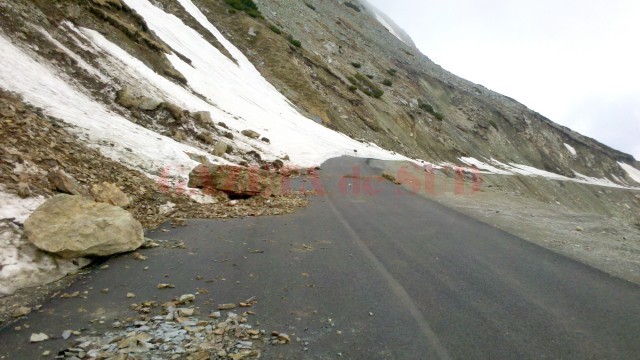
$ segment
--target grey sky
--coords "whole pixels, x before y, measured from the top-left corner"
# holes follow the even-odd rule
[[[557,122],[613,147],[631,154],[640,160],[640,44],[640,0],[518,0],[449,0],[445,1],[389,0],[367,0],[388,15],[409,34],[422,52],[444,68],[462,77],[514,98],[534,110]]]

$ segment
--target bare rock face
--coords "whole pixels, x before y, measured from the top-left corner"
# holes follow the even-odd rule
[[[111,183],[105,182],[101,184],[93,184],[90,191],[95,201],[117,206],[124,208],[130,205],[131,202],[128,196],[117,186]]]
[[[142,225],[128,212],[119,207],[102,203],[98,203],[80,196],[61,194],[50,199],[40,206],[26,221],[24,225],[24,231],[27,239],[37,247],[45,251],[59,255],[64,258],[73,258],[87,256],[106,256],[134,250],[141,246],[144,240]]]
[[[189,176],[189,180],[188,187],[201,188],[208,192],[213,192],[220,191],[232,196],[247,197],[258,195],[269,195],[279,193],[281,189],[282,179],[281,175],[257,168],[251,168],[226,165],[202,164],[192,170]]]

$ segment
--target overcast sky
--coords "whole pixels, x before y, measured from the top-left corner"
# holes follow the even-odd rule
[[[375,6],[387,14],[410,35],[420,50],[435,62],[455,74],[513,98],[554,121],[632,155],[640,161],[640,0],[445,0],[368,0]]]

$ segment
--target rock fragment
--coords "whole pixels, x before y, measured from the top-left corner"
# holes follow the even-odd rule
[[[241,134],[252,139],[258,139],[260,136],[260,134],[255,131],[250,129],[246,129],[241,131]]]
[[[33,343],[45,341],[49,339],[49,336],[43,333],[33,333],[30,337],[30,342]]]

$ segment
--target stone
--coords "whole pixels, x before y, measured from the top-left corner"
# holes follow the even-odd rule
[[[13,313],[13,317],[17,317],[16,318],[20,317],[25,316],[31,313],[31,308],[22,306],[20,307],[18,307]]]
[[[194,188],[201,188],[208,192],[223,192],[229,195],[238,196],[255,196],[261,194],[275,194],[280,193],[282,181],[282,176],[262,169],[241,167],[228,165],[202,164],[194,168],[189,175],[189,179],[188,186]]]
[[[194,313],[194,309],[192,308],[182,308],[178,309],[179,313],[183,316],[192,316]]]
[[[287,334],[283,333],[279,333],[277,336],[280,341],[284,341],[286,343],[290,343],[290,338]]]
[[[247,137],[254,139],[258,139],[260,136],[260,134],[252,130],[248,129],[241,131],[241,134]]]
[[[236,308],[236,304],[230,303],[226,303],[228,304],[219,304],[217,308],[219,309],[217,310],[229,310],[234,309]]]
[[[18,182],[17,194],[22,198],[27,198],[31,196],[31,190],[29,184],[24,182],[20,182],[19,184]]]
[[[157,109],[163,103],[161,100],[143,96],[139,96],[135,94],[134,90],[129,86],[125,86],[117,92],[116,95],[116,102],[122,106],[129,109],[137,109],[147,111],[152,111]]]
[[[129,198],[118,186],[108,182],[102,182],[104,183],[92,185],[90,192],[96,202],[99,202],[121,207],[125,208],[125,207],[129,206],[131,202]]]
[[[129,86],[125,86],[116,92],[116,102],[122,106],[126,108],[134,108],[137,104],[137,98],[133,93],[133,89]]]
[[[208,145],[210,145],[214,143],[214,139],[212,134],[211,133],[207,131],[200,132],[202,133],[197,134],[196,138],[204,143]]]
[[[172,135],[173,135],[174,139],[178,141],[185,141],[187,138],[186,134],[183,131],[179,130],[175,130]]]
[[[180,122],[183,118],[188,112],[180,107],[172,103],[167,102],[163,102],[163,106],[176,121]]]
[[[584,228],[580,226],[577,226],[576,229],[576,231],[580,232],[584,231]]]
[[[139,99],[138,109],[146,111],[152,111],[157,109],[162,103],[162,101],[158,99],[156,99],[145,97],[143,97]]]
[[[218,141],[215,145],[213,153],[216,156],[221,157],[225,154],[227,153],[228,145],[225,143],[221,141]]]
[[[192,114],[193,118],[199,123],[205,125],[203,124],[213,125],[214,123],[211,116],[211,113],[207,111],[200,111]]]
[[[49,339],[49,336],[43,333],[33,333],[31,336],[29,341],[32,343],[40,342],[45,341]]]
[[[193,294],[185,294],[179,297],[179,303],[184,304],[189,302],[193,302],[195,299],[195,295]]]
[[[266,143],[270,143],[270,140],[268,138],[264,137],[262,137],[261,140],[262,141]]]
[[[80,196],[61,194],[48,200],[35,210],[33,214],[27,219],[24,225],[24,232],[27,239],[37,247],[48,252],[54,253],[64,258],[74,258],[88,256],[106,256],[134,250],[141,246],[144,240],[142,225],[128,212],[119,207],[102,203],[98,203]]]
[[[54,170],[50,171],[47,177],[49,181],[52,185],[54,189],[67,194],[75,195],[79,195],[82,193],[80,185],[71,176],[67,175],[64,171],[59,169]]]
[[[282,160],[277,159],[272,162],[273,167],[278,170],[282,168],[283,168],[284,164]]]

